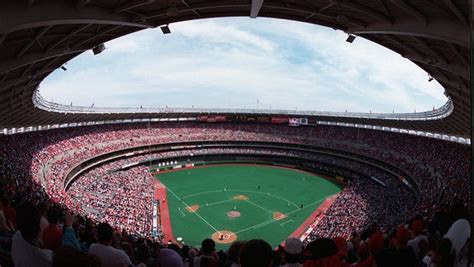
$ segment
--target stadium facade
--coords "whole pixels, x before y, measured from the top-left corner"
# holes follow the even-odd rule
[[[5,133],[11,133],[13,128],[33,130],[38,127],[65,126],[78,123],[123,120],[144,120],[156,118],[196,117],[196,115],[249,115],[256,111],[236,110],[229,112],[225,110],[143,110],[97,109],[62,106],[45,101],[37,92],[40,83],[46,76],[69,60],[85,51],[95,48],[110,40],[142,29],[153,28],[175,22],[203,18],[234,16],[242,16],[282,18],[321,25],[344,31],[349,34],[365,38],[393,50],[422,68],[444,87],[448,102],[437,110],[411,114],[364,114],[310,113],[317,121],[382,127],[453,136],[468,138],[470,131],[470,111],[469,38],[468,1],[445,1],[436,4],[429,0],[418,1],[408,4],[398,0],[385,3],[373,0],[362,3],[349,3],[345,1],[271,1],[195,1],[168,2],[158,1],[141,1],[126,3],[103,1],[78,1],[74,3],[61,1],[28,1],[28,4],[16,1],[2,5],[0,20],[0,72],[1,114],[0,129]],[[287,111],[257,111],[269,115],[287,113]]]
[[[0,139],[0,172],[3,176],[1,182],[7,193],[31,200],[48,200],[98,220],[108,218],[114,224],[145,235],[156,222],[147,224],[133,219],[152,213],[150,186],[154,178],[133,167],[155,164],[183,168],[188,163],[229,160],[252,161],[261,160],[268,164],[283,164],[298,168],[311,169],[347,183],[325,216],[306,238],[333,234],[336,228],[347,237],[351,231],[360,231],[375,221],[389,230],[407,220],[406,216],[421,214],[429,220],[438,205],[456,202],[465,206],[471,203],[470,150],[471,122],[469,44],[469,4],[467,0],[421,1],[355,1],[255,0],[244,2],[237,0],[211,1],[118,1],[114,0],[40,1],[31,0],[2,2],[0,10],[0,128],[3,134]],[[448,100],[445,105],[435,110],[413,113],[350,113],[274,110],[190,109],[133,109],[67,106],[46,101],[38,92],[40,84],[48,75],[71,59],[88,50],[101,51],[102,44],[115,38],[144,29],[154,28],[180,21],[227,16],[270,17],[294,20],[321,25],[347,32],[352,37],[368,39],[398,53],[420,67],[443,86]],[[107,175],[111,181],[122,181],[115,193],[99,191],[110,186]],[[148,192],[143,198],[128,199],[129,192],[136,194]],[[123,207],[127,215],[108,207]],[[100,186],[88,187],[92,180]],[[90,203],[83,203],[84,196],[91,199]]]

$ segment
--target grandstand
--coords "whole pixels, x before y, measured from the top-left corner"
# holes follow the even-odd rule
[[[39,1],[9,1],[0,5],[0,184],[0,266],[130,266],[189,266],[203,259],[211,266],[280,266],[423,266],[467,266],[469,258],[471,187],[471,126],[469,44],[469,2],[464,0],[421,1],[306,1],[302,0],[202,1],[119,1],[115,0]],[[418,113],[367,113],[242,109],[153,108],[129,109],[62,105],[45,100],[38,92],[39,84],[51,73],[82,52],[93,49],[98,53],[103,42],[143,29],[153,28],[180,21],[227,16],[241,16],[283,18],[326,26],[375,42],[396,52],[415,63],[444,87],[448,101],[440,108]],[[263,165],[307,172],[338,185],[341,191],[325,200],[326,205],[310,207],[314,212],[286,239],[261,241],[258,232],[230,245],[227,251],[215,251],[215,244],[232,237],[232,232],[221,233],[188,243],[185,236],[179,238],[173,234],[176,207],[191,208],[181,196],[169,197],[180,184],[159,175],[223,164]],[[291,211],[282,209],[273,222],[289,217]],[[200,193],[187,188],[182,194]],[[188,215],[203,216],[197,209]],[[296,182],[289,181],[287,187],[296,186]],[[243,202],[247,196],[238,195]],[[228,190],[235,190],[237,182]]]

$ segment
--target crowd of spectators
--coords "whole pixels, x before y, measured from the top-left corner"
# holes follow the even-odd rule
[[[420,216],[415,216],[386,234],[380,231],[376,224],[371,225],[361,232],[352,234],[349,238],[335,237],[318,237],[305,244],[298,238],[290,237],[277,247],[272,248],[266,241],[258,239],[234,241],[226,251],[216,249],[216,241],[204,238],[200,247],[180,246],[170,241],[163,242],[133,234],[114,228],[109,223],[98,223],[78,215],[73,215],[52,203],[42,202],[35,204],[28,202],[21,202],[14,209],[4,202],[8,198],[2,197],[0,216],[12,229],[1,229],[0,235],[1,239],[0,263],[4,266],[50,266],[123,267],[127,266],[154,267],[197,267],[201,266],[226,267],[230,266],[253,267],[380,267],[457,266],[468,266],[468,249],[470,233],[470,224],[465,218],[469,215],[460,202],[454,202],[450,207],[444,206],[438,210],[430,221],[426,221]],[[6,252],[10,253],[11,259],[4,258]],[[9,243],[4,242],[7,236],[11,237]]]
[[[107,173],[110,169],[105,166],[93,170],[78,179],[69,189],[68,194],[72,197],[72,201],[76,206],[81,205],[77,210],[81,211],[91,219],[98,221],[105,221],[130,233],[142,235],[149,235],[151,231],[152,221],[152,213],[153,189],[152,185],[154,180],[147,167],[141,166],[122,171]]]
[[[148,216],[142,220],[137,219],[141,215],[136,206],[145,213],[151,210],[151,193],[144,185],[153,179],[143,168],[136,168],[90,179],[78,180],[71,188],[70,194],[64,190],[64,178],[73,167],[91,157],[129,147],[171,142],[194,141],[265,141],[295,144],[310,144],[315,146],[349,152],[383,161],[401,169],[413,179],[419,191],[416,201],[403,185],[391,176],[390,180],[382,174],[376,176],[387,183],[387,187],[379,186],[368,178],[374,174],[374,170],[348,162],[336,162],[332,159],[321,159],[321,169],[328,168],[335,172],[348,172],[347,177],[361,177],[366,179],[351,179],[305,243],[311,243],[324,237],[333,237],[337,234],[346,239],[362,232],[369,224],[378,224],[377,230],[387,235],[398,223],[418,214],[425,223],[434,220],[439,212],[455,202],[460,207],[466,207],[470,201],[469,182],[469,146],[427,138],[379,131],[331,126],[301,127],[291,127],[278,125],[230,123],[217,124],[182,123],[158,123],[154,124],[130,124],[95,126],[53,130],[0,137],[0,184],[4,194],[11,197],[13,207],[23,201],[42,204],[46,201],[59,210],[69,210],[76,213],[79,222],[85,227],[95,221],[107,221],[118,229],[135,234],[145,235],[149,230]],[[1,228],[6,232],[16,229],[10,220],[5,220],[5,227]],[[91,190],[86,195],[79,189],[80,185]],[[143,192],[133,198],[129,192]],[[361,170],[352,174],[350,168]],[[81,228],[76,233],[81,238]],[[130,217],[122,215],[128,212]],[[89,201],[83,201],[85,196]]]

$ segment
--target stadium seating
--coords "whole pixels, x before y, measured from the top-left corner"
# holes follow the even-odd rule
[[[192,248],[178,248],[174,245],[166,245],[150,238],[150,216],[153,191],[148,185],[154,180],[145,167],[137,167],[111,174],[106,171],[132,161],[141,160],[152,155],[140,156],[111,162],[83,173],[71,186],[68,192],[64,188],[64,179],[71,169],[86,160],[102,154],[130,147],[171,142],[202,141],[247,141],[278,142],[290,144],[309,144],[325,148],[348,152],[383,161],[401,169],[412,177],[418,186],[419,192],[417,199],[397,179],[347,160],[336,160],[319,156],[320,168],[329,168],[324,162],[346,167],[345,176],[352,178],[311,233],[304,241],[306,253],[298,260],[308,265],[338,254],[314,255],[314,246],[331,247],[334,241],[321,239],[341,237],[350,244],[343,255],[335,260],[341,265],[366,261],[382,261],[405,248],[408,242],[421,232],[430,238],[426,248],[415,255],[418,262],[424,259],[420,255],[430,255],[427,260],[439,260],[442,254],[443,236],[454,222],[466,217],[465,208],[470,201],[469,182],[469,147],[444,141],[401,134],[332,126],[304,127],[291,127],[275,125],[231,123],[221,124],[175,123],[158,123],[154,124],[127,124],[60,129],[5,136],[0,139],[0,183],[4,195],[11,196],[13,207],[24,201],[35,203],[46,201],[63,212],[71,211],[76,214],[74,227],[76,240],[85,251],[97,238],[91,234],[96,227],[96,222],[109,222],[117,231],[117,242],[114,246],[125,250],[133,263],[161,260],[156,255],[160,248],[167,247],[175,250],[185,262],[199,251]],[[278,151],[250,149],[229,149],[187,150],[157,154],[156,157],[172,156],[189,153],[217,153],[278,154]],[[382,235],[383,251],[391,254],[381,254],[373,246],[374,233]],[[387,183],[387,190],[361,176],[375,175]],[[274,259],[282,264],[286,262],[284,249],[279,248]],[[11,232],[3,231],[1,237],[11,241]],[[224,262],[226,253],[216,254],[216,260]],[[398,227],[407,225],[408,237]],[[455,254],[452,261],[460,259]],[[298,157],[309,156],[302,153]]]

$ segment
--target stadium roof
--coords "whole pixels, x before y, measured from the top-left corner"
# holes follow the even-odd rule
[[[216,17],[239,16],[283,18],[317,24],[341,30],[371,40],[400,54],[425,70],[445,88],[445,93],[450,99],[442,108],[424,113],[400,114],[357,114],[323,113],[305,114],[326,121],[374,125],[453,135],[466,137],[470,135],[470,119],[469,8],[467,0],[418,1],[396,0],[368,0],[362,1],[328,0],[221,0],[217,1],[195,0],[141,0],[133,1],[111,0],[73,0],[69,1],[55,0],[23,0],[0,3],[0,118],[0,129],[7,128],[108,120],[190,116],[201,114],[252,114],[251,110],[133,110],[83,108],[58,105],[46,101],[34,92],[46,76],[72,58],[109,40],[143,29],[156,27],[179,21]],[[257,111],[270,116],[276,112]]]

